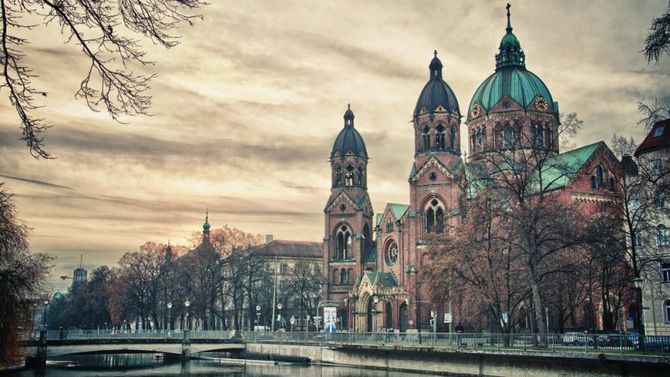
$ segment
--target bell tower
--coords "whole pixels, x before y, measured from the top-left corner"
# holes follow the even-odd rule
[[[372,238],[373,222],[373,210],[367,190],[367,171],[368,155],[362,136],[354,127],[355,116],[349,105],[344,115],[344,126],[336,138],[330,155],[331,179],[331,190],[329,198],[324,209],[325,218],[324,247],[324,276],[328,282],[325,286],[325,302],[342,306],[342,302],[348,295],[357,279],[364,272],[364,261],[367,253],[375,252]],[[347,313],[338,314],[346,323]]]

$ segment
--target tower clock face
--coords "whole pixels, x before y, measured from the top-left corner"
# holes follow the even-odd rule
[[[535,100],[535,106],[537,109],[538,110],[544,112],[548,111],[549,107],[547,100],[544,97],[540,96]]]
[[[386,261],[389,266],[393,265],[397,262],[399,253],[398,251],[398,247],[396,242],[392,242],[389,246],[387,250]]]
[[[471,111],[471,115],[474,119],[475,118],[479,116],[481,112],[481,108],[480,108],[479,104],[475,104],[472,108]]]

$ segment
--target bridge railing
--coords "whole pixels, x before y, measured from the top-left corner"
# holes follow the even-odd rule
[[[344,332],[328,333],[318,332],[248,331],[244,332],[201,330],[190,330],[189,337],[192,341],[205,340],[238,340],[244,342],[288,342],[320,345],[331,344],[370,345],[393,345],[413,347],[421,346],[455,348],[506,348],[521,349],[534,348],[541,345],[551,349],[584,350],[596,349],[614,351],[622,351],[640,350],[650,352],[670,352],[670,336],[639,336],[635,334],[588,334],[577,332],[570,332],[563,334],[552,334],[541,336],[537,334],[493,333],[440,333],[422,332],[420,336],[415,330],[403,333],[395,332],[378,332],[372,333]],[[140,340],[161,339],[183,339],[183,330],[149,330],[141,331],[119,330],[50,330],[47,334],[47,340],[116,339],[136,339]],[[32,341],[39,338],[39,331],[33,335]]]

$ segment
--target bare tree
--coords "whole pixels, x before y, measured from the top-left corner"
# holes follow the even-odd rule
[[[294,310],[297,309],[301,323],[304,329],[305,322],[303,322],[308,313],[315,313],[317,305],[320,299],[321,283],[322,277],[315,275],[309,263],[303,261],[299,261],[289,269],[289,275],[286,283],[286,289],[289,295],[288,300],[294,304]]]
[[[150,80],[156,75],[143,75],[132,72],[144,66],[153,64],[142,50],[138,40],[130,37],[133,33],[142,35],[154,42],[167,48],[175,46],[178,42],[174,30],[183,22],[191,24],[197,16],[191,12],[205,3],[200,0],[121,0],[117,2],[92,0],[0,0],[0,14],[2,21],[0,60],[2,67],[2,88],[7,90],[10,102],[15,107],[21,123],[22,137],[34,157],[49,158],[49,154],[44,148],[43,132],[49,127],[45,120],[35,115],[35,111],[39,106],[35,98],[48,95],[45,91],[33,87],[30,80],[35,77],[34,71],[24,63],[26,44],[30,41],[21,36],[22,31],[56,23],[65,37],[65,42],[80,45],[83,56],[89,61],[89,67],[75,96],[84,100],[92,111],[107,111],[114,121],[120,121],[123,115],[147,114],[152,99],[148,93]]]
[[[29,329],[32,325],[31,311],[33,302],[39,301],[47,280],[51,265],[51,258],[45,254],[30,254],[28,248],[28,228],[17,218],[12,196],[0,182],[0,366],[11,364],[19,357],[18,344],[21,329]]]
[[[666,54],[670,54],[670,1],[667,8],[663,15],[653,20],[647,38],[645,39],[645,43],[643,51],[645,57],[649,63],[653,62],[658,63],[662,55]]]

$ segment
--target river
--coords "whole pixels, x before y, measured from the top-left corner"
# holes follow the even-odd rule
[[[98,354],[96,355],[75,355],[56,360],[50,360],[45,370],[30,370],[8,374],[12,377],[86,377],[90,376],[111,377],[145,377],[158,376],[162,377],[189,376],[216,377],[220,376],[243,377],[269,376],[296,377],[356,377],[360,376],[385,377],[436,376],[432,374],[424,374],[368,369],[351,367],[278,363],[224,359],[193,360],[183,365],[178,362],[170,362],[151,354]]]

